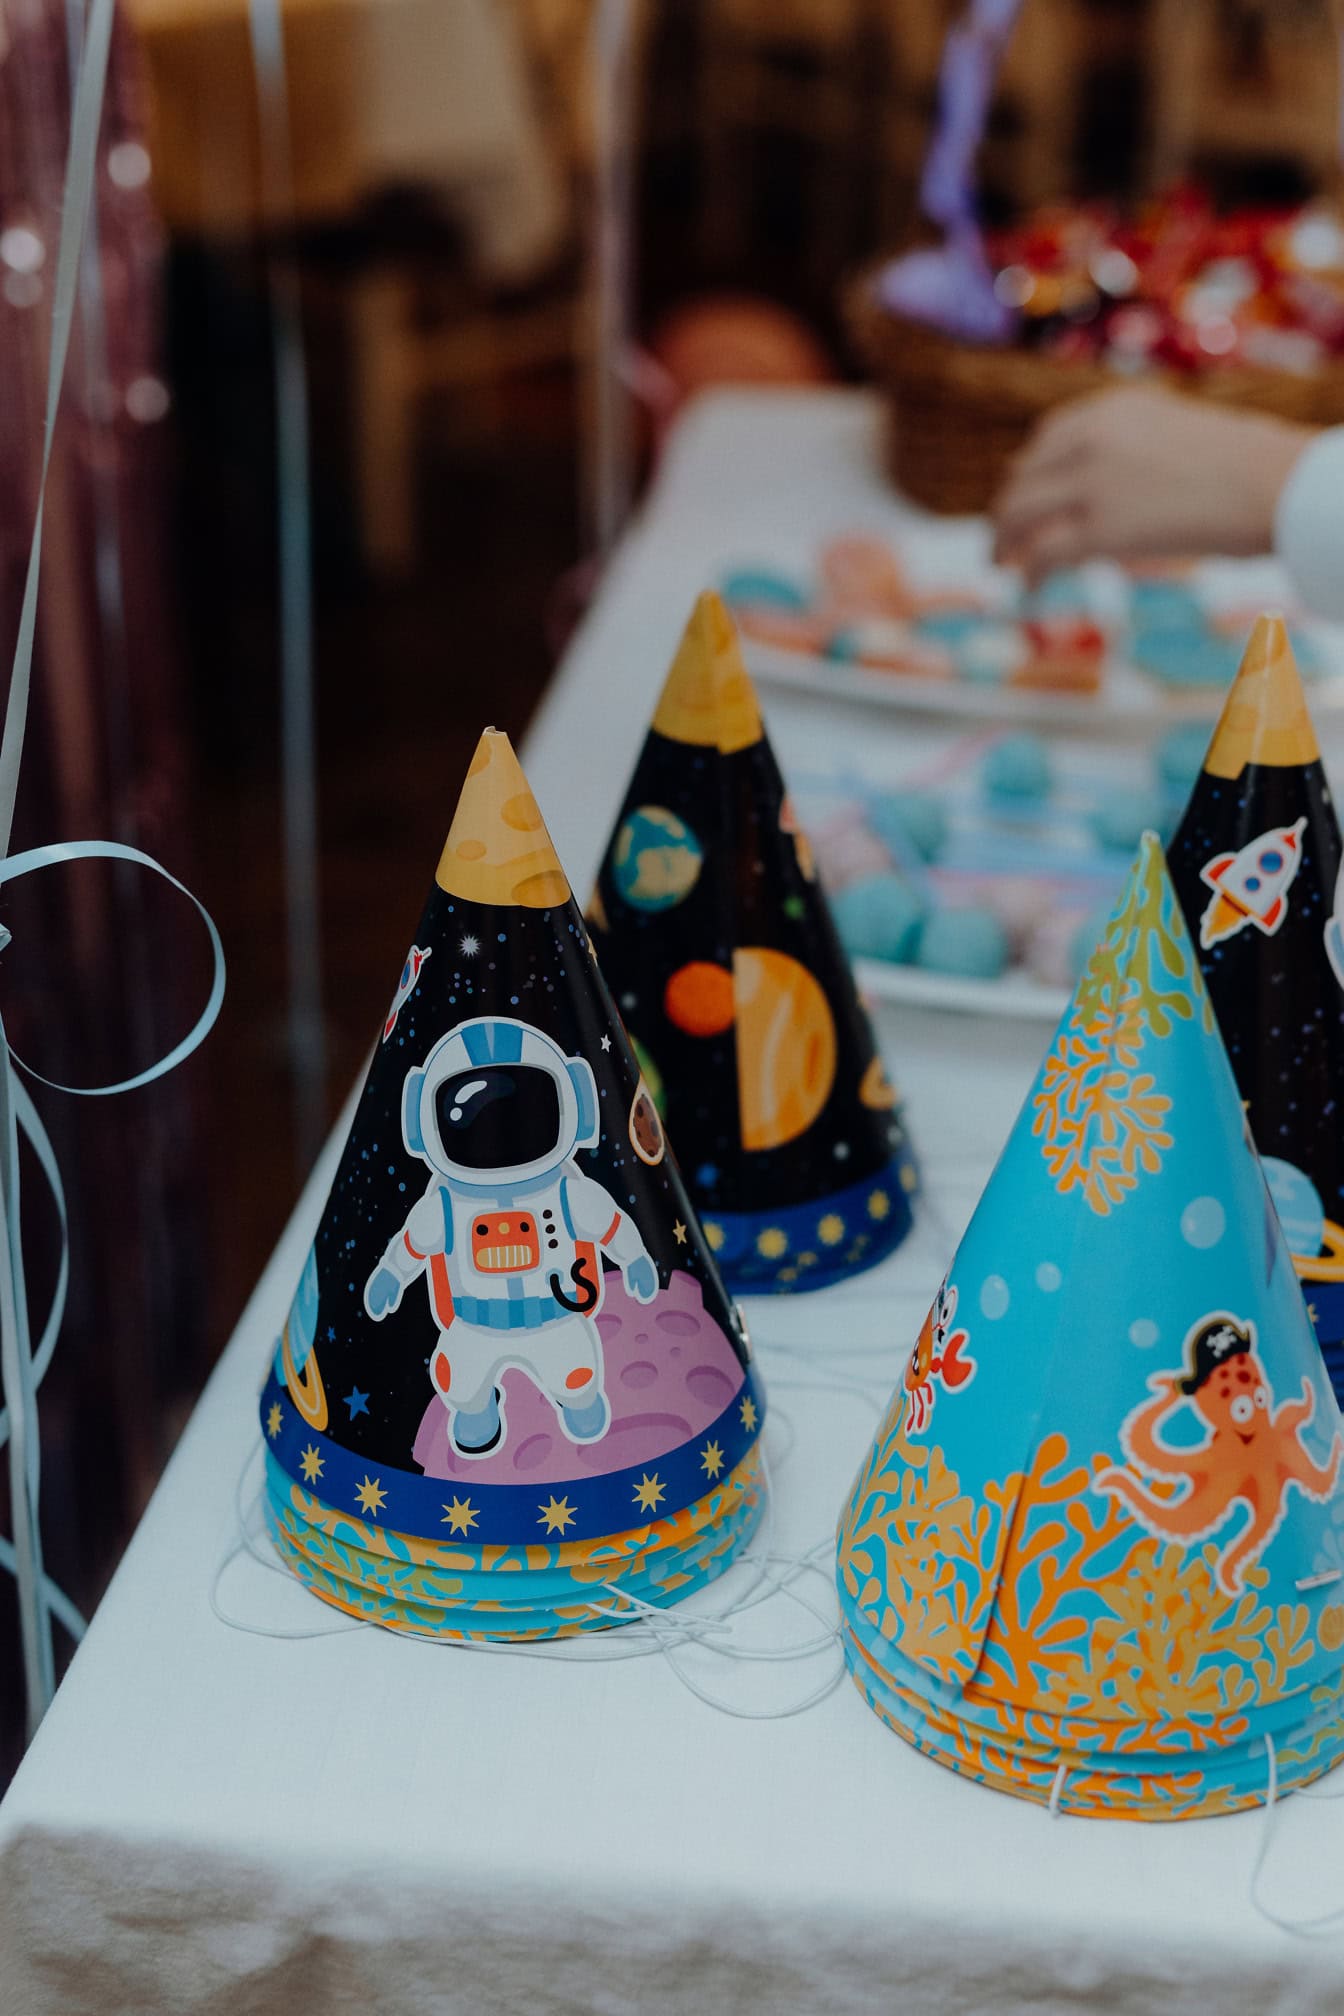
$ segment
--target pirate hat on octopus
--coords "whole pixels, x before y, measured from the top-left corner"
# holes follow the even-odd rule
[[[892,1728],[945,1765],[1005,1791],[1084,1814],[1168,1819],[1224,1811],[1265,1799],[1272,1743],[1280,1786],[1291,1789],[1326,1771],[1344,1751],[1344,1509],[1339,1488],[1342,1428],[1161,850],[1148,834],[923,1328],[840,1521],[838,1581],[847,1658],[862,1695]]]
[[[1258,620],[1169,853],[1169,864],[1276,1204],[1336,1391],[1344,1394],[1344,940],[1344,886],[1340,829],[1283,619],[1267,615]]]
[[[507,738],[491,729],[480,740],[427,903],[389,1008],[328,1200],[261,1398],[271,1528],[282,1557],[307,1584],[338,1606],[393,1626],[445,1636],[535,1636],[593,1628],[635,1613],[618,1592],[665,1603],[719,1574],[751,1531],[762,1502],[757,1444],[763,1406],[740,1317],[726,1294],[534,800]]]
[[[719,596],[706,592],[695,607],[670,670],[604,859],[589,913],[604,966],[730,1286],[757,1292],[818,1287],[874,1263],[897,1246],[909,1228],[916,1177],[899,1110],[834,927],[810,849],[786,795],[730,618]]]

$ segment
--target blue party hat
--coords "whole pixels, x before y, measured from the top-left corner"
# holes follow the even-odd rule
[[[839,1578],[847,1655],[862,1693],[890,1725],[946,1764],[1002,1788],[1085,1813],[1165,1818],[1225,1810],[1265,1798],[1272,1743],[1284,1788],[1320,1775],[1344,1750],[1344,1497],[1338,1489],[1342,1426],[1161,849],[1149,834],[940,1290],[841,1520]]]

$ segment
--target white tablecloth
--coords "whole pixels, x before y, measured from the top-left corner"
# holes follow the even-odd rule
[[[371,1630],[288,1642],[230,1629],[211,1612],[210,1584],[235,1535],[234,1486],[257,1437],[255,1394],[331,1173],[333,1144],[299,1204],[0,1814],[0,2008],[17,2016],[380,2012],[1019,2011],[1338,2011],[1344,2002],[1344,1942],[1296,1940],[1272,1929],[1248,1901],[1260,1815],[1161,1827],[1061,1819],[956,1779],[888,1734],[847,1683],[794,1719],[736,1720],[701,1703],[657,1657],[618,1663],[502,1657],[399,1641]],[[877,509],[869,405],[853,396],[773,397],[708,400],[685,424],[655,496],[569,657],[527,751],[531,777],[579,888],[592,868],[688,600],[735,526]],[[886,1267],[847,1289],[749,1309],[772,1399],[777,1547],[799,1553],[829,1532],[875,1421],[864,1393],[807,1387],[789,1349],[854,1348],[849,1367],[890,1385],[946,1259],[944,1232],[927,1225]],[[906,1010],[883,1026],[941,1217],[960,1228],[1024,1093],[1045,1032]],[[1344,1810],[1298,1800],[1279,1815],[1264,1894],[1283,1913],[1344,1903]],[[244,1560],[227,1572],[219,1598],[232,1611],[282,1628],[338,1621],[297,1588]],[[826,1665],[742,1667],[697,1654],[694,1676],[747,1708],[784,1707],[823,1675]],[[816,1625],[777,1599],[758,1615],[747,1642],[772,1643]]]

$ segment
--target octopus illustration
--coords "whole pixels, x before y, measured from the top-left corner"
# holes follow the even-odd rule
[[[1152,1396],[1127,1416],[1119,1435],[1128,1464],[1160,1483],[1186,1488],[1164,1497],[1130,1469],[1118,1465],[1098,1473],[1093,1488],[1116,1497],[1153,1536],[1187,1545],[1206,1539],[1220,1528],[1240,1503],[1249,1510],[1249,1521],[1219,1553],[1215,1579],[1229,1597],[1240,1593],[1247,1570],[1262,1553],[1286,1515],[1288,1486],[1319,1502],[1334,1492],[1344,1446],[1337,1433],[1327,1464],[1317,1464],[1299,1438],[1315,1412],[1315,1390],[1305,1376],[1300,1397],[1275,1405],[1268,1378],[1257,1354],[1255,1327],[1220,1311],[1200,1320],[1186,1339],[1187,1371],[1155,1374],[1148,1381]],[[1175,1448],[1158,1438],[1157,1429],[1188,1400],[1209,1435],[1200,1447]]]
[[[953,1329],[959,1291],[945,1281],[939,1290],[903,1374],[903,1385],[907,1398],[905,1429],[908,1435],[919,1435],[927,1428],[933,1412],[937,1382],[952,1392],[966,1385],[975,1376],[975,1362],[965,1353],[970,1334],[964,1329]]]

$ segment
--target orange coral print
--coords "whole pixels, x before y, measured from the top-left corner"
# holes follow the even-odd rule
[[[1138,1185],[1141,1173],[1155,1174],[1161,1167],[1162,1152],[1173,1144],[1164,1126],[1172,1101],[1155,1090],[1154,1075],[1114,1067],[1111,1029],[1094,1028],[1083,1033],[1063,1032],[1045,1065],[1041,1089],[1036,1098],[1035,1133],[1044,1135],[1044,1159],[1057,1191],[1064,1195],[1077,1187],[1092,1212],[1104,1217]]]
[[[1128,1416],[1119,1433],[1125,1457],[1145,1478],[1117,1465],[1098,1473],[1093,1488],[1116,1497],[1151,1534],[1186,1545],[1206,1538],[1220,1528],[1239,1504],[1247,1508],[1250,1520],[1217,1555],[1216,1580],[1226,1594],[1238,1595],[1248,1568],[1261,1554],[1284,1518],[1289,1485],[1320,1502],[1334,1491],[1343,1449],[1337,1434],[1327,1465],[1318,1465],[1301,1444],[1300,1433],[1313,1417],[1316,1397],[1308,1378],[1303,1379],[1301,1397],[1275,1406],[1268,1379],[1257,1354],[1254,1325],[1219,1312],[1200,1320],[1186,1340],[1188,1368],[1183,1374],[1158,1373],[1148,1380],[1152,1395]],[[1199,1448],[1174,1448],[1158,1438],[1157,1429],[1188,1400],[1209,1434]],[[1179,1495],[1161,1495],[1146,1478],[1183,1489]]]

